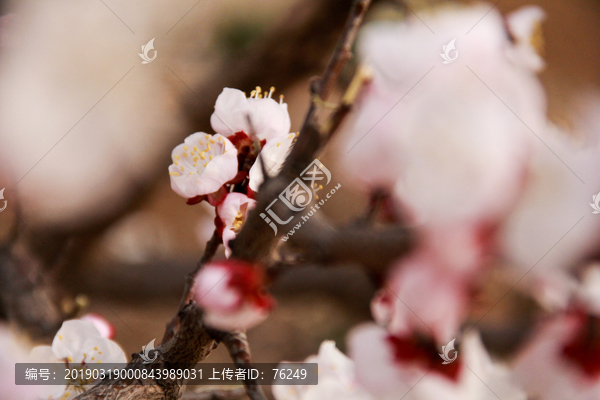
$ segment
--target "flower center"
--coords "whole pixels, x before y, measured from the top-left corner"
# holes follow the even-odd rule
[[[233,230],[237,235],[241,229],[243,225],[245,219],[242,210],[239,210],[232,224],[232,226],[231,230]]]
[[[173,156],[173,162],[177,170],[170,172],[170,175],[180,176],[186,174],[191,175],[198,174],[202,174],[208,165],[215,157],[223,154],[225,147],[224,139],[221,135],[215,140],[212,135],[206,134],[203,141],[196,139],[192,142],[187,142],[183,145],[181,153]]]

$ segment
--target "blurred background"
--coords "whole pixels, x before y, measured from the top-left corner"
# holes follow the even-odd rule
[[[0,245],[16,238],[58,289],[62,311],[76,309],[100,314],[116,327],[116,339],[129,355],[154,338],[162,338],[165,325],[176,310],[186,274],[194,268],[213,229],[214,210],[203,205],[189,206],[171,190],[167,171],[172,148],[194,131],[211,132],[209,120],[217,94],[228,85],[249,92],[256,86],[275,87],[288,104],[294,130],[298,130],[308,103],[308,79],[322,71],[346,16],[350,0],[237,0],[121,1],[28,0],[1,2],[0,35],[0,190],[4,187],[8,208],[0,214]],[[346,331],[356,323],[370,319],[369,302],[375,289],[359,267],[350,266],[330,269],[307,266],[289,272],[271,289],[279,305],[268,321],[248,332],[256,362],[298,361],[315,352],[323,339],[334,339],[343,350]],[[546,70],[540,75],[548,95],[550,119],[561,127],[570,128],[578,99],[600,85],[600,2],[596,0],[550,0],[528,1],[501,0],[496,6],[505,13],[527,4],[539,4],[548,15],[543,25]],[[481,330],[499,353],[519,338],[520,324],[527,324],[527,305],[512,292],[513,301],[506,301],[485,320]],[[343,132],[321,158],[342,185],[341,192],[321,211],[334,221],[343,221],[360,212],[367,200],[350,189],[345,175],[336,169],[335,148],[343,138]],[[440,2],[416,1],[376,1],[368,19],[398,18]],[[140,47],[153,38],[158,58],[149,64],[141,64]],[[508,284],[498,278],[487,289],[490,298]],[[221,347],[209,359],[215,363],[229,358]],[[6,273],[0,276],[4,290],[15,284]],[[342,78],[350,79],[352,63]],[[481,307],[488,301],[484,292]],[[44,341],[43,328],[38,340]]]

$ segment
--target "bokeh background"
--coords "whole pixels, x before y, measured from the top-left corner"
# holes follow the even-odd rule
[[[27,0],[1,2],[0,37],[0,188],[6,187],[7,210],[0,214],[0,241],[6,243],[15,225],[24,241],[55,266],[51,272],[64,292],[76,297],[82,312],[99,313],[116,327],[116,339],[128,354],[140,351],[142,345],[162,336],[165,325],[176,310],[186,273],[192,270],[213,230],[214,211],[202,205],[189,206],[171,190],[167,171],[172,148],[193,131],[211,131],[209,118],[217,95],[225,85],[249,92],[256,86],[275,87],[289,105],[293,131],[298,129],[308,105],[308,78],[320,72],[332,48],[350,1],[337,0],[199,0],[137,0],[123,1]],[[359,267],[349,266],[332,268],[305,266],[289,272],[271,288],[279,306],[266,322],[248,332],[256,362],[298,361],[315,352],[323,339],[334,339],[343,350],[345,333],[351,326],[370,318],[369,301],[375,289]],[[561,127],[571,128],[580,100],[600,86],[600,2],[596,0],[554,0],[524,1],[500,0],[496,6],[505,13],[527,4],[541,5],[547,14],[543,27],[546,68],[540,76],[548,94],[550,119]],[[494,352],[504,353],[521,340],[532,304],[515,291],[481,323],[482,336]],[[336,148],[344,138],[343,132],[332,142],[321,159],[343,187],[321,212],[333,220],[341,222],[359,213],[367,200],[349,188],[348,177],[336,167]],[[439,3],[432,1],[376,1],[367,19],[397,18]],[[498,274],[480,296],[481,310],[510,284]],[[143,66],[138,55],[143,45],[153,38],[157,59]],[[229,359],[221,347],[209,359],[216,362]],[[341,78],[349,80],[352,62]],[[61,259],[68,246],[68,260]]]

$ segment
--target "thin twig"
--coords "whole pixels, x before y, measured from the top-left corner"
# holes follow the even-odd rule
[[[326,68],[318,85],[319,89],[318,94],[322,100],[327,100],[332,90],[333,86],[345,64],[352,58],[351,48],[356,38],[356,36],[371,2],[371,0],[359,0],[354,2],[352,9],[344,27],[342,35]]]
[[[228,351],[230,356],[237,368],[248,369],[252,367],[250,348],[246,334],[243,332],[223,332],[209,329],[209,333],[214,338],[224,344]],[[246,393],[251,400],[267,400],[261,388],[254,379],[247,379],[243,381],[246,388]]]
[[[212,237],[207,243],[202,257],[194,270],[187,275],[186,278],[184,289],[179,305],[178,311],[167,325],[161,343],[165,343],[172,338],[179,324],[179,319],[178,314],[190,301],[193,295],[192,291],[195,277],[203,265],[211,261],[222,242],[221,237],[215,229]]]

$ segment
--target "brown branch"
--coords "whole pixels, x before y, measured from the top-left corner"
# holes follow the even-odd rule
[[[222,242],[221,236],[215,231],[205,247],[204,254],[194,270],[187,275],[186,278],[184,289],[180,302],[178,310],[182,310],[190,301],[193,295],[193,286],[195,277],[204,264],[211,261]],[[165,343],[172,338],[179,324],[179,319],[178,314],[175,314],[171,321],[167,325],[161,343]]]
[[[416,238],[411,229],[401,226],[396,226],[381,228],[351,226],[338,228],[333,228],[318,218],[312,218],[303,225],[301,230],[296,231],[288,240],[290,248],[298,252],[301,262],[322,265],[331,265],[353,263],[361,264],[368,272],[379,275],[383,274],[394,261],[407,253],[413,248]]]
[[[216,342],[208,333],[202,322],[202,311],[192,303],[179,312],[180,326],[172,339],[158,347],[156,360],[146,366],[160,365],[165,363],[178,365],[183,368],[190,367],[205,359],[216,346]],[[75,399],[82,400],[109,400],[114,399],[129,400],[154,399],[167,400],[178,399],[182,393],[183,381],[175,379],[162,379],[158,381],[147,379],[143,385],[132,385],[132,380],[122,379],[104,380],[86,392],[80,395]],[[139,367],[143,361],[139,354],[134,354],[133,358],[126,368],[132,368]]]
[[[272,180],[265,176],[265,180],[258,194],[257,208],[252,211],[237,238],[231,245],[232,249],[232,258],[254,262],[266,261],[278,239],[271,231],[270,227],[262,221],[257,210],[263,210],[314,158],[316,153],[326,143],[314,121],[315,101],[314,96],[296,144],[278,176]],[[249,347],[245,333],[237,332],[231,333],[209,330],[201,323],[202,312],[194,304],[191,300],[178,314],[179,328],[174,334],[176,324],[169,323],[164,337],[169,340],[159,346],[156,363],[165,362],[183,364],[193,364],[205,358],[216,345],[215,339],[224,343],[236,365],[251,367]],[[324,100],[328,97],[330,89],[337,79],[341,69],[349,57],[349,52],[360,24],[371,0],[355,1],[341,37],[323,76],[313,88],[313,93]],[[128,385],[127,381],[104,382],[77,398],[81,400],[122,398],[127,399],[155,398],[176,399],[181,395],[181,381],[161,381],[148,386]],[[254,400],[265,400],[264,394],[256,382],[249,381],[245,383],[247,395]],[[197,269],[212,258],[213,250],[218,245],[214,235],[207,247],[207,252],[199,264]],[[182,302],[190,299],[194,273],[188,276]],[[140,362],[139,355],[135,355],[130,365],[134,365]],[[276,209],[281,212],[282,205],[275,205]]]
[[[318,93],[322,100],[326,100],[329,96],[336,81],[345,64],[352,58],[351,48],[354,42],[359,29],[362,23],[367,10],[372,0],[360,0],[354,2],[353,6],[346,22],[343,33],[325,70],[320,81]]]
[[[246,334],[243,332],[224,332],[213,330],[209,330],[213,338],[224,344],[228,351],[237,368],[250,369],[252,366],[249,343]],[[244,385],[246,389],[246,393],[251,400],[266,400],[266,398],[260,387],[254,379],[244,379]]]
[[[213,390],[199,391],[201,392],[186,391],[182,397],[182,400],[237,400],[242,399],[246,397],[246,392],[244,388],[237,388],[233,389]]]
[[[268,207],[271,203],[314,159],[317,153],[327,143],[327,137],[323,136],[316,125],[315,116],[317,109],[316,96],[322,100],[326,100],[329,94],[329,88],[335,83],[342,67],[348,59],[348,53],[356,36],[357,31],[371,0],[358,0],[354,3],[343,32],[322,78],[314,80],[311,86],[314,95],[296,143],[286,160],[282,169],[276,178],[270,178],[266,177],[257,196],[257,205],[250,213],[241,231],[230,245],[234,258],[254,262],[266,262],[281,235],[281,231],[274,235],[270,227],[260,218],[260,213]],[[294,217],[298,214],[281,203],[277,201],[272,208],[275,213],[285,220],[290,216]]]
[[[15,324],[35,340],[52,339],[64,320],[75,316],[79,310],[78,305],[65,296],[54,272],[58,269],[63,260],[70,252],[71,248],[67,243],[63,243],[62,250],[57,252],[54,257],[47,258],[42,253],[49,246],[21,220],[18,204],[11,204],[12,208],[5,214],[14,221],[7,236],[6,241],[0,244],[0,316]]]

